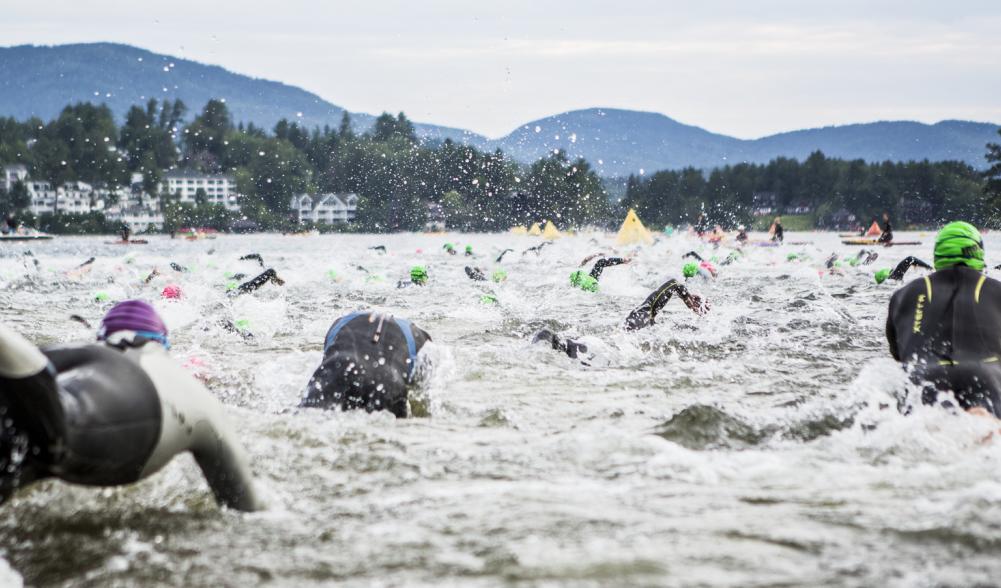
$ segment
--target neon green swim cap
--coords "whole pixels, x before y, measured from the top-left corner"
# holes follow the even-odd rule
[[[95,302],[106,302],[110,300],[110,296],[107,293],[103,292],[97,292],[95,295]]]
[[[691,278],[698,274],[699,268],[697,264],[693,262],[689,262],[684,265],[682,272],[685,278]]]
[[[226,284],[226,290],[229,291],[234,290],[238,288],[238,283],[234,281],[231,281]]]
[[[250,323],[249,319],[239,319],[234,322],[234,326],[238,329],[242,331],[249,329]]]
[[[874,277],[876,283],[881,284],[888,279],[888,278],[892,270],[884,268],[879,270],[875,272]]]
[[[421,285],[425,284],[428,280],[428,274],[426,270],[423,266],[415,266],[411,268],[410,273],[411,281],[416,284]]]
[[[501,282],[506,281],[508,276],[506,271],[502,269],[497,269],[492,275],[492,280],[497,283]]]
[[[586,274],[581,270],[576,270],[570,274],[570,283],[572,286],[579,287],[581,283],[583,278]]]
[[[582,278],[580,282],[579,286],[582,290],[590,292],[597,292],[599,288],[599,284],[598,280],[586,273]]]
[[[454,250],[454,245],[451,243],[445,243],[443,247],[446,251],[450,251]]]
[[[498,303],[498,299],[493,295],[489,294],[485,294],[480,297],[480,302],[486,304],[494,304]]]
[[[848,262],[850,266],[855,267],[859,265],[860,261],[857,257],[851,257],[853,258],[849,258]]]
[[[789,253],[787,256],[787,261],[794,261],[798,259],[799,255],[795,253]]]
[[[473,252],[473,249],[471,245],[466,245],[465,248],[465,253],[470,254],[474,253]]]
[[[984,250],[982,238],[978,230],[970,224],[962,221],[956,221],[946,225],[941,229],[936,238],[934,253],[934,265],[936,270],[957,265],[965,265],[977,270],[983,270],[985,266],[984,259]]]

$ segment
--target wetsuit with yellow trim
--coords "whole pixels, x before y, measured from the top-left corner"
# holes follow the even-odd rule
[[[626,319],[625,328],[630,331],[640,329],[655,324],[656,315],[660,312],[669,301],[673,295],[677,295],[690,308],[695,312],[701,314],[707,310],[699,296],[690,293],[683,284],[672,278],[663,284],[647,297],[643,304],[632,311]]]
[[[1001,418],[1001,282],[989,278],[976,269],[961,264],[941,269],[923,279],[915,280],[898,290],[891,299],[886,326],[886,334],[892,356],[908,367],[914,381],[923,383],[922,402],[933,405],[941,392],[952,391],[963,409],[982,407]]]

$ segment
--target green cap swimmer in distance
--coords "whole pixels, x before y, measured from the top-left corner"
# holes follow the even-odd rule
[[[585,291],[594,292],[598,291],[598,280],[581,270],[577,270],[570,274],[570,282],[572,286],[578,287]]]
[[[693,262],[689,262],[684,265],[682,271],[683,275],[686,279],[691,278],[698,274],[699,268],[697,264]]]
[[[499,270],[494,271],[492,275],[492,280],[496,283],[500,283],[506,281],[508,276],[506,271],[502,269],[497,269]]]
[[[874,277],[876,283],[881,284],[888,279],[888,278],[892,270],[884,268],[879,270],[875,272]]]
[[[415,284],[419,285],[423,285],[427,283],[428,279],[428,274],[426,269],[422,266],[415,266],[411,268],[410,273],[411,281]]]
[[[956,221],[945,225],[939,232],[936,237],[934,252],[934,266],[937,270],[958,265],[963,265],[981,271],[985,268],[984,250],[982,238],[978,230],[970,224],[962,221]]]

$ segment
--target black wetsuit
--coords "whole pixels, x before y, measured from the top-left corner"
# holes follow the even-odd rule
[[[552,349],[564,353],[569,357],[575,359],[582,353],[587,353],[588,349],[586,345],[568,338],[564,340],[548,329],[543,329],[536,333],[533,338],[533,344],[543,342],[551,345]]]
[[[502,251],[496,259],[496,263],[501,263],[504,256],[508,253],[513,251],[513,249],[504,249],[506,250]]]
[[[596,280],[600,280],[604,268],[627,263],[627,260],[620,258],[603,258],[596,261],[590,272],[590,276]]]
[[[428,334],[408,321],[373,312],[359,312],[338,319],[328,331],[325,339],[323,359],[307,386],[301,406],[325,408],[339,407],[344,410],[362,408],[368,411],[386,410],[401,418],[408,416],[408,389],[415,379],[418,354],[426,342],[432,340]]]
[[[234,295],[238,295],[253,292],[260,288],[268,282],[272,282],[280,286],[284,285],[284,281],[278,276],[274,269],[269,269],[251,280],[240,285],[229,294]]]
[[[252,253],[243,256],[239,258],[241,261],[246,260],[254,260],[258,262],[262,268],[265,264],[261,255],[256,253]]]
[[[487,281],[487,278],[479,268],[473,268],[465,265],[465,272],[470,279],[476,281]]]
[[[913,256],[909,256],[900,262],[889,275],[888,279],[899,281],[902,280],[908,270],[912,267],[920,267],[926,269],[933,269],[932,266],[921,260]]]
[[[784,241],[784,231],[781,223],[775,223],[775,229],[774,233],[772,237],[772,241],[775,241],[781,243]]]
[[[625,328],[629,330],[637,330],[655,324],[656,316],[668,302],[674,294],[686,298],[689,294],[685,287],[675,279],[670,279],[649,295],[642,305],[633,310],[626,319]]]
[[[889,220],[888,219],[884,221],[884,229],[878,240],[879,243],[888,243],[892,242],[893,238],[892,228]]]
[[[682,258],[684,259],[689,258],[693,258],[700,262],[704,261],[703,259],[697,252],[693,251],[689,251],[689,252],[683,255]]]
[[[922,279],[914,280],[897,291],[890,301],[886,330],[890,351],[893,357],[911,368],[912,379],[925,385],[922,395],[923,403],[935,404],[939,391],[952,390],[961,408],[983,407],[1001,418],[1001,291],[1001,282],[988,278],[981,272],[963,265],[940,270]]]
[[[749,239],[747,234],[745,230],[740,230],[736,236],[736,241],[739,243],[746,243]]]

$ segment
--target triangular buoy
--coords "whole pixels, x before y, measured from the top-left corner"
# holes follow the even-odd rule
[[[547,221],[544,231],[542,233],[542,237],[546,240],[554,240],[563,236],[560,232],[551,221]]]
[[[528,229],[523,226],[515,226],[510,229],[510,232],[515,235],[528,235]]]
[[[542,236],[542,231],[538,223],[533,223],[529,229],[528,234],[532,236]]]
[[[872,224],[868,230],[865,235],[871,237],[877,237],[881,235],[882,231],[875,219]]]
[[[653,238],[649,232],[642,223],[633,209],[630,209],[618,233],[616,241],[618,245],[649,244],[653,244]]]

